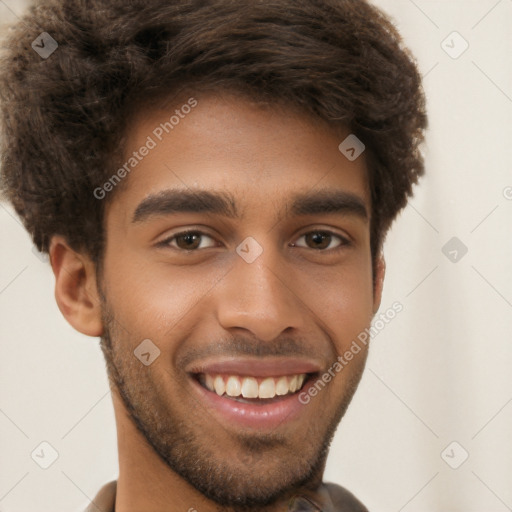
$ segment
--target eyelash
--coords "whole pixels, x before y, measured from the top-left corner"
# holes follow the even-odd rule
[[[349,239],[329,230],[320,229],[314,230],[302,234],[299,238],[301,238],[309,234],[320,234],[338,238],[341,242],[339,246],[331,249],[315,249],[309,248],[314,251],[321,252],[336,253],[351,245],[351,243]],[[200,235],[201,237],[205,236],[214,239],[211,235],[198,230],[188,230],[182,232],[176,233],[169,237],[157,243],[158,247],[170,248],[183,252],[198,252],[206,249],[194,249],[188,250],[170,246],[171,242],[177,238],[188,235]],[[301,246],[299,247],[309,249],[306,247]],[[292,246],[297,247],[294,243]]]

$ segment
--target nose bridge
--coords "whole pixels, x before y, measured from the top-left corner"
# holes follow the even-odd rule
[[[272,340],[288,328],[298,328],[302,326],[304,315],[304,306],[293,288],[289,273],[285,271],[287,264],[282,262],[283,256],[275,249],[271,249],[267,243],[265,249],[253,239],[247,239],[238,246],[233,268],[227,275],[224,281],[218,303],[218,314],[220,324],[226,329],[240,328],[250,330],[254,335],[263,340]]]

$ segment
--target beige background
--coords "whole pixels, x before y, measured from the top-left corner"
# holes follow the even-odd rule
[[[371,356],[359,390],[335,437],[325,478],[349,487],[374,512],[512,512],[512,286],[512,187],[512,142],[512,0],[397,0],[379,0],[375,3],[390,13],[419,62],[429,103],[430,127],[426,152],[428,173],[415,198],[391,231],[386,248],[388,272],[381,312],[398,300],[405,308],[373,341]],[[115,424],[103,359],[96,340],[77,334],[60,315],[53,298],[53,276],[48,264],[33,254],[31,242],[8,206],[0,204],[1,251],[0,272],[1,357],[0,368],[0,512],[70,512],[82,510],[104,482],[118,476]],[[30,456],[43,440],[51,444],[60,456],[49,469],[41,469]],[[470,44],[468,50],[455,60],[442,48],[442,43],[454,30]],[[0,21],[15,21],[25,6],[20,0],[0,0]],[[454,236],[468,247],[468,253],[454,263],[443,254],[442,247]],[[452,54],[463,47],[461,37],[450,35],[443,46]],[[465,449],[470,456],[457,470],[450,467],[460,461]]]

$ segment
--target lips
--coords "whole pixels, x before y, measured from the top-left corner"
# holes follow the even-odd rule
[[[223,423],[229,428],[238,427],[262,430],[274,429],[289,424],[309,408],[298,401],[298,394],[313,382],[313,377],[320,372],[321,366],[318,362],[301,359],[260,359],[231,358],[192,365],[186,369],[192,379],[193,388],[198,397],[219,421]]]
[[[197,374],[201,373],[208,374],[217,374],[247,376],[260,377],[274,377],[314,373],[321,371],[322,365],[319,361],[307,360],[298,358],[294,359],[277,358],[269,359],[239,358],[232,357],[194,364],[185,369],[188,373]]]

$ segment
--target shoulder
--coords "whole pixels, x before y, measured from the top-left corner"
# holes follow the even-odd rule
[[[330,483],[324,483],[335,510],[351,512],[369,512],[367,508],[350,492],[344,488],[336,484]]]

